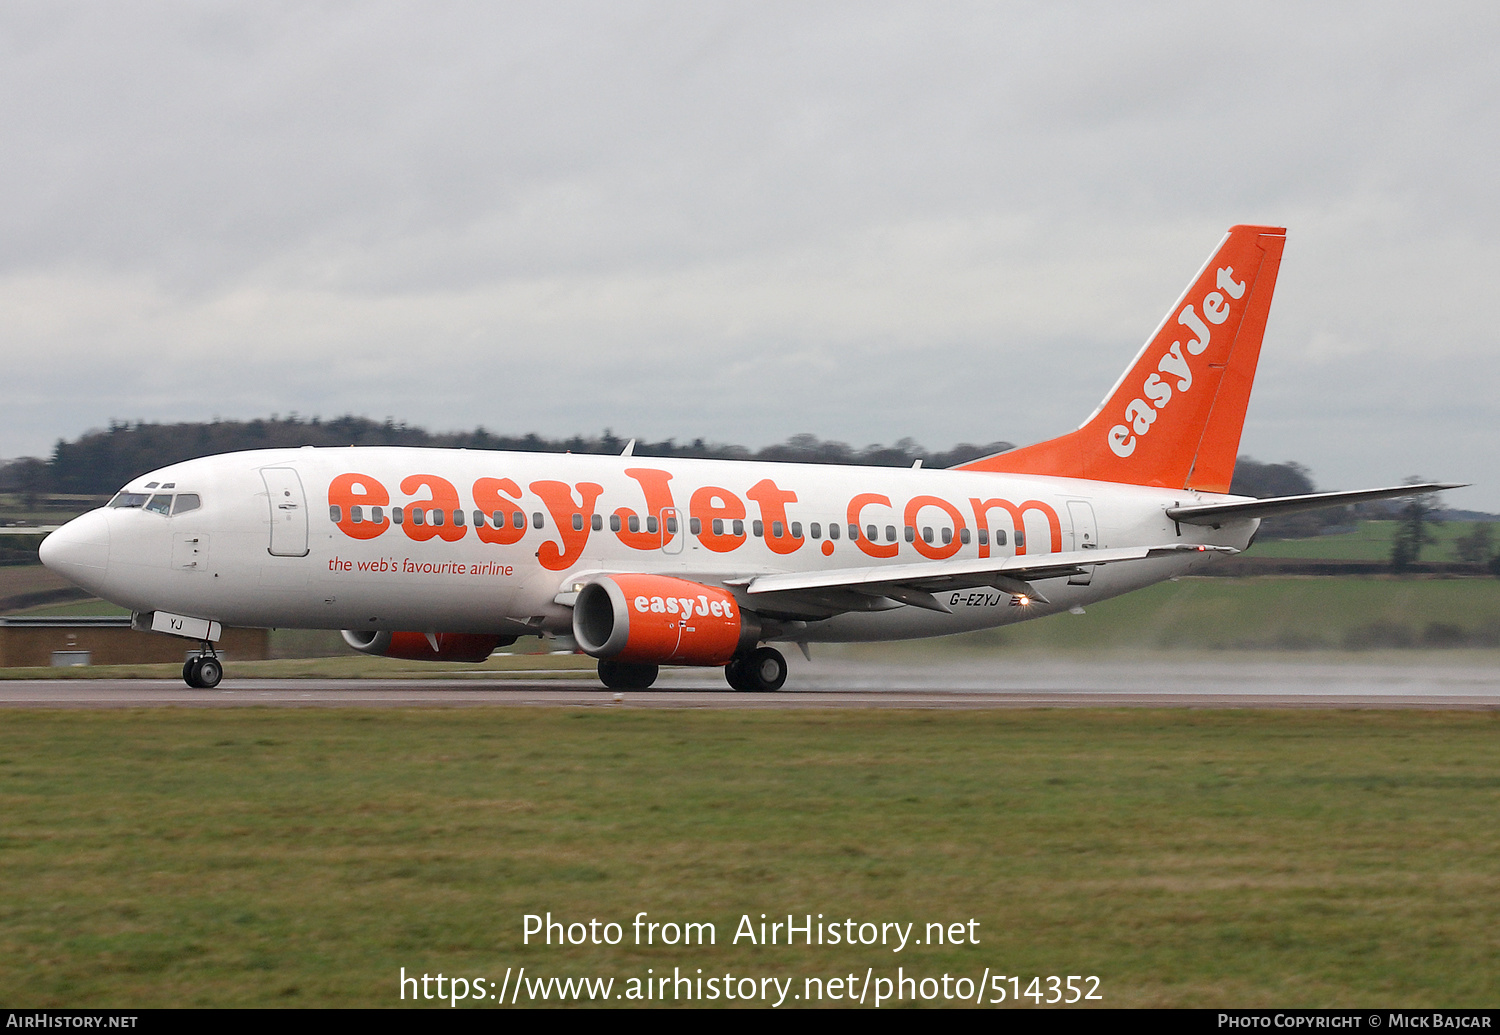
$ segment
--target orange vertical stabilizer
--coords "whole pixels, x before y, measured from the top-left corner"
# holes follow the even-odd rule
[[[1285,228],[1235,225],[1093,415],[1075,431],[1061,437],[957,466],[959,470],[1047,475],[1223,493],[1228,491],[1285,240]]]

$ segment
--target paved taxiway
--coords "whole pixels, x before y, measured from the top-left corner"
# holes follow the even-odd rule
[[[1489,665],[1404,662],[1399,664],[1307,661],[1232,662],[1165,660],[1139,661],[946,662],[924,665],[883,665],[837,661],[795,665],[787,688],[771,695],[730,692],[716,669],[666,670],[653,690],[617,693],[603,689],[586,674],[511,673],[502,678],[366,679],[256,679],[229,677],[215,690],[191,690],[175,680],[75,680],[0,681],[0,707],[149,707],[342,706],[387,707],[483,705],[732,708],[866,708],[1175,707],[1500,709],[1500,669]]]

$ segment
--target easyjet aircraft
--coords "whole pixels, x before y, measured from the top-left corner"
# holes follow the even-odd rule
[[[1073,609],[1196,570],[1216,557],[1246,549],[1262,517],[1449,487],[1426,485],[1260,500],[1227,496],[1285,237],[1280,228],[1234,226],[1098,408],[1074,433],[940,471],[652,458],[564,455],[383,447],[251,451],[191,460],[141,476],[104,507],[70,522],[43,541],[40,555],[47,566],[104,599],[132,609],[138,627],[202,642],[203,651],[183,668],[189,686],[215,686],[223,673],[212,647],[223,626],[338,628],[353,649],[412,660],[480,661],[521,635],[572,636],[610,688],[648,688],[662,665],[721,666],[735,690],[776,690],[786,680],[786,659],[769,644],[876,640],[943,635],[1013,623]]]

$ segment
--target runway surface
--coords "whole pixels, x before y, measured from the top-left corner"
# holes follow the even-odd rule
[[[887,666],[837,661],[795,666],[785,689],[768,695],[729,691],[717,669],[665,670],[653,690],[620,693],[603,689],[583,673],[517,672],[491,678],[377,679],[259,679],[230,677],[214,690],[193,690],[174,680],[79,679],[0,681],[0,707],[78,708],[312,706],[316,707],[517,706],[719,708],[873,708],[962,709],[1044,707],[1347,708],[1500,709],[1500,670],[1487,665],[1412,663],[1369,664],[1296,660],[1246,663],[1163,660],[1142,661],[943,662],[939,664]]]

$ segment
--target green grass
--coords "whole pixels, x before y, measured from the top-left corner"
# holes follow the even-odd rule
[[[1386,561],[1390,559],[1393,541],[1398,521],[1362,521],[1356,530],[1341,534],[1294,540],[1258,540],[1245,555],[1252,557],[1322,560],[1357,560]],[[1440,524],[1429,524],[1428,529],[1436,541],[1422,548],[1420,560],[1431,562],[1458,561],[1454,540],[1472,533],[1476,522],[1445,522]]]
[[[973,713],[654,711],[601,710],[8,712],[0,734],[0,1000],[14,1006],[398,1005],[398,970],[502,978],[508,965],[539,975],[645,976],[646,968],[805,978],[876,969],[878,974],[1098,974],[1108,1006],[1493,1006],[1500,981],[1500,719],[1485,713],[1096,711]],[[978,947],[756,947],[728,944],[740,915],[788,914],[918,923],[978,919]],[[654,920],[714,921],[719,943],[695,948],[521,946],[522,915],[549,912],[566,920],[627,922],[642,909]]]
[[[1277,577],[1273,578],[1187,578],[1088,606],[1085,616],[1062,615],[953,639],[956,644],[976,649],[999,647],[1021,651],[1199,649],[1364,649],[1412,646],[1500,646],[1500,578],[1433,579]]]

